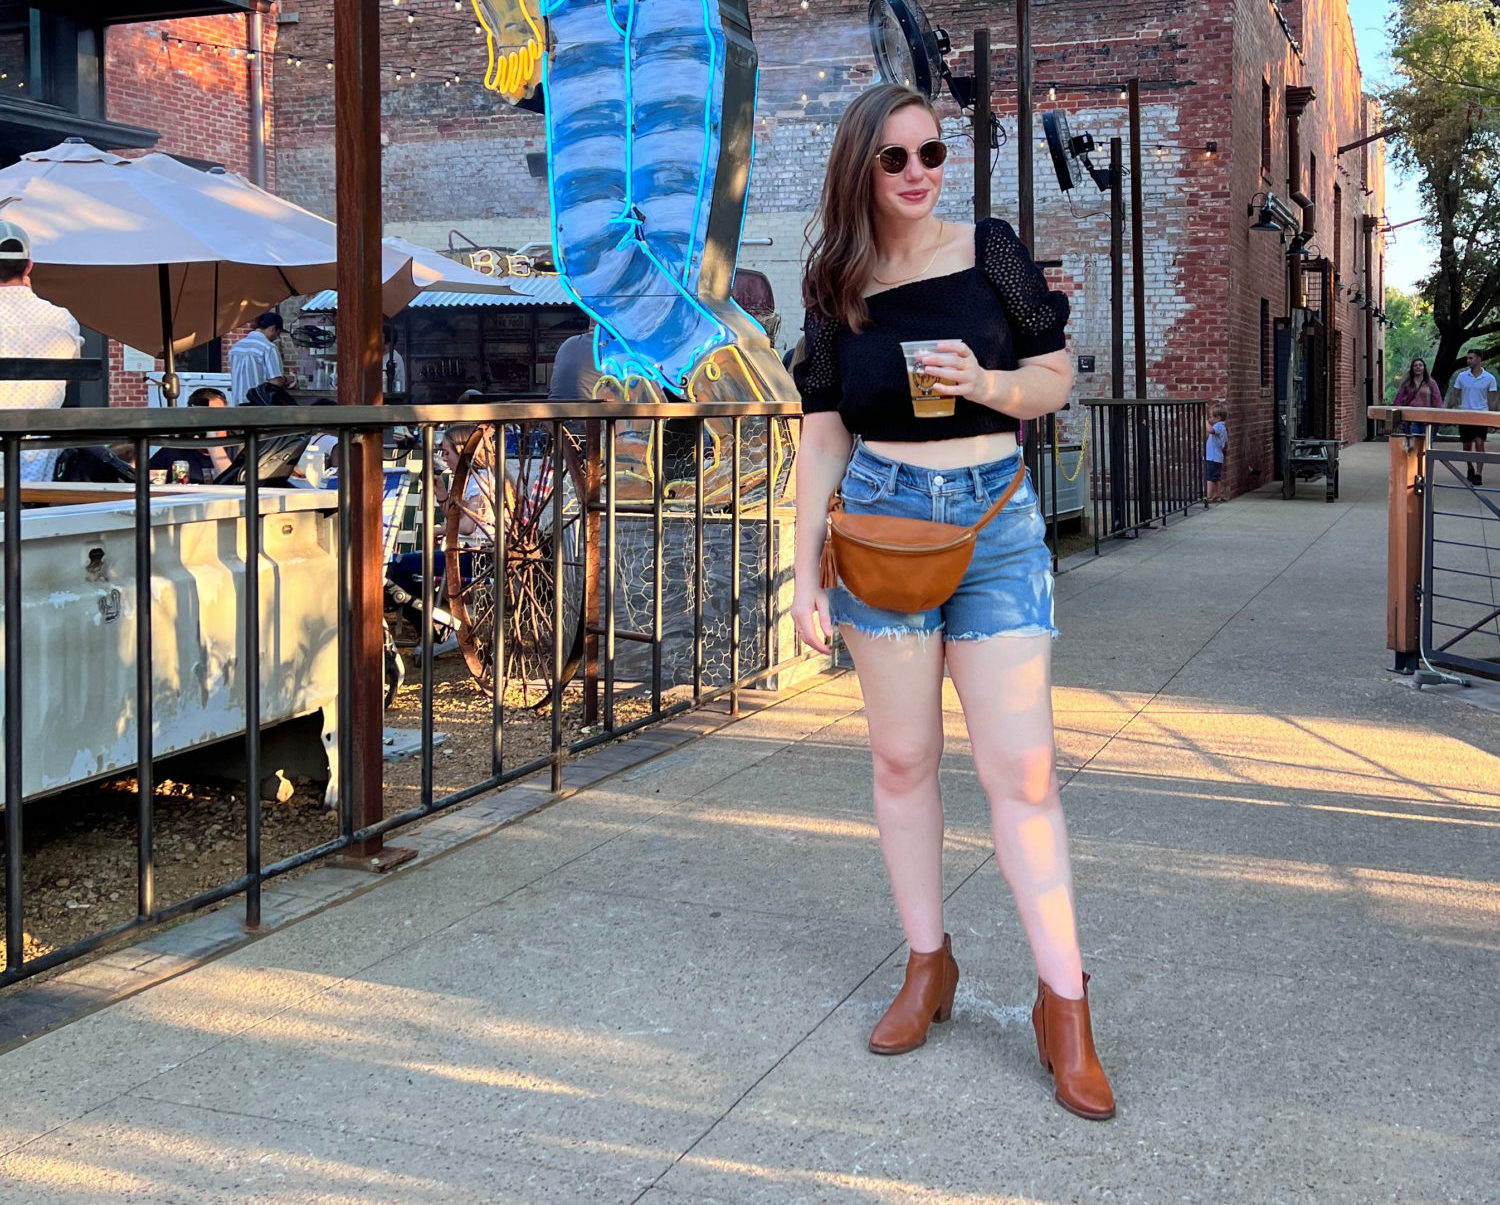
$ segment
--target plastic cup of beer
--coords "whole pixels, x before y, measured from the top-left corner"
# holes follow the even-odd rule
[[[939,354],[939,341],[935,340],[906,341],[900,344],[905,358],[914,413],[916,417],[933,418],[953,416],[955,409],[955,397],[937,394],[936,387],[943,383],[941,378],[925,370],[921,363],[923,356]]]

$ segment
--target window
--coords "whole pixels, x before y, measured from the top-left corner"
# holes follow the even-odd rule
[[[1263,78],[1261,100],[1261,170],[1269,176],[1272,166],[1272,92],[1270,82]]]
[[[29,78],[30,56],[30,19],[28,10],[6,5],[0,7],[0,82],[0,95],[26,95],[22,89]]]
[[[1270,310],[1270,302],[1263,297],[1260,302],[1260,334],[1259,379],[1261,388],[1268,388],[1271,384],[1272,362],[1272,349],[1273,345]]]
[[[1341,276],[1344,272],[1344,191],[1338,185],[1334,185],[1334,276]]]

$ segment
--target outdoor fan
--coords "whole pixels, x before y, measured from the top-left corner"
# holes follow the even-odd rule
[[[1096,144],[1090,134],[1071,135],[1066,113],[1055,110],[1043,114],[1043,128],[1060,188],[1066,192],[1077,186],[1088,175],[1102,192],[1111,188],[1110,170],[1095,168],[1089,157]]]
[[[314,325],[298,326],[290,332],[290,339],[298,346],[311,349],[322,349],[332,346],[336,341],[336,332],[330,328]]]
[[[869,0],[867,20],[872,49],[880,76],[884,81],[910,87],[930,100],[936,100],[941,84],[945,83],[961,108],[973,106],[975,99],[974,76],[954,77],[944,59],[952,49],[951,40],[945,30],[931,26],[917,0]]]

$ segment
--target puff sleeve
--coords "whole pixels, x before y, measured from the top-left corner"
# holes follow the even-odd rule
[[[843,396],[837,353],[837,320],[809,310],[804,323],[804,356],[793,368],[793,379],[799,391],[804,414],[836,410]]]
[[[978,249],[981,270],[1000,300],[1010,328],[1017,361],[1064,349],[1065,327],[1071,310],[1065,294],[1049,289],[1045,278],[1009,224],[999,219],[991,219],[982,225]]]

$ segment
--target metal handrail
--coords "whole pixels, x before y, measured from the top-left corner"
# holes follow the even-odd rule
[[[1091,487],[1096,555],[1103,539],[1129,538],[1160,523],[1164,527],[1174,515],[1186,515],[1195,505],[1206,504],[1202,464],[1202,421],[1209,403],[1204,399],[1108,397],[1079,399],[1089,410],[1095,452],[1091,462]]]
[[[130,407],[78,408],[52,410],[0,410],[0,434],[62,439],[84,435],[125,436],[234,430],[277,431],[435,425],[461,422],[580,421],[584,420],[763,417],[800,417],[800,402],[730,403],[643,403],[594,401],[589,399],[553,401],[522,394],[511,401],[493,398],[449,404],[348,406]]]
[[[614,723],[613,680],[614,490],[585,509],[610,528],[603,622],[605,698],[602,731],[566,745],[560,726],[561,626],[554,615],[552,739],[549,752],[521,766],[500,766],[497,756],[484,780],[435,799],[432,782],[431,632],[423,632],[422,792],[417,804],[397,814],[356,820],[347,783],[355,731],[349,702],[354,647],[348,601],[356,587],[349,570],[352,535],[360,521],[346,474],[339,474],[339,648],[340,818],[338,838],[266,865],[258,845],[260,724],[246,723],[246,872],[190,899],[163,905],[154,895],[152,735],[151,590],[136,592],[137,663],[134,697],[138,742],[137,908],[135,918],[37,958],[24,958],[22,880],[23,783],[21,581],[19,562],[22,528],[19,451],[65,445],[132,443],[137,465],[145,464],[151,444],[175,438],[241,433],[252,466],[261,437],[287,431],[326,430],[339,434],[343,464],[350,463],[354,438],[396,425],[415,429],[421,442],[424,512],[422,545],[424,614],[431,614],[435,525],[431,502],[435,427],[458,422],[497,426],[526,421],[554,424],[554,479],[561,477],[559,434],[563,424],[590,420],[590,430],[606,434],[591,443],[590,481],[598,464],[613,464],[616,420],[696,419],[697,501],[690,509],[673,508],[674,522],[689,519],[696,525],[694,563],[703,566],[703,420],[732,419],[738,436],[746,419],[773,422],[801,414],[797,402],[657,404],[491,397],[444,405],[107,409],[0,412],[0,452],[4,453],[0,558],[4,588],[5,700],[6,968],[0,972],[0,987],[76,958],[127,931],[243,894],[247,927],[260,923],[259,894],[264,880],[351,847],[537,771],[549,768],[556,788],[567,756],[725,695],[736,714],[740,691],[809,658],[800,648],[775,663],[768,640],[754,666],[742,666],[740,604],[759,599],[769,615],[779,591],[769,434],[766,505],[747,502],[736,490],[729,500],[732,541],[729,633],[723,642],[731,672],[705,683],[703,589],[694,590],[693,700],[668,703],[663,697],[660,666],[663,635],[658,584],[650,714],[627,723]],[[143,473],[127,495],[134,498],[136,580],[151,577],[151,483]],[[765,554],[745,577],[747,598],[741,599],[741,519],[766,522]],[[662,514],[666,504],[659,472],[651,507],[657,582],[662,581]],[[245,623],[247,665],[258,663],[255,622]],[[259,487],[245,484],[246,515],[256,513]],[[252,578],[262,572],[249,537],[245,562]],[[247,718],[258,712],[251,673],[246,682]],[[560,540],[552,550],[554,584],[563,570]],[[742,481],[743,441],[735,440],[735,480]],[[253,586],[246,593],[247,615],[259,614]],[[503,665],[503,636],[497,635],[493,656]],[[597,557],[598,545],[586,534],[587,552]],[[360,717],[379,732],[380,716]],[[504,473],[504,438],[496,440]]]

